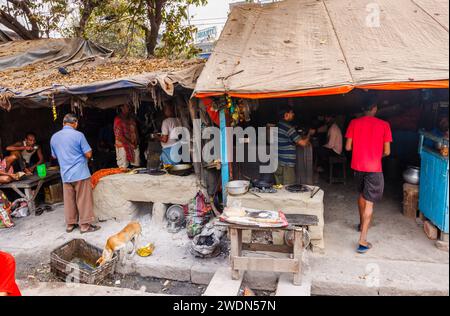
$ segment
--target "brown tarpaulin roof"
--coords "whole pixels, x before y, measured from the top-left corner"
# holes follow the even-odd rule
[[[354,88],[387,89],[448,88],[449,71],[448,16],[449,5],[447,0],[287,0],[265,5],[251,4],[234,7],[214,51],[196,84],[196,97],[203,97],[227,93],[236,97],[259,98],[334,94],[348,92]],[[377,12],[379,12],[379,24],[377,24]]]

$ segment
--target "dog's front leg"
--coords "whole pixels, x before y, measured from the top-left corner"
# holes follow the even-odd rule
[[[132,239],[132,243],[133,247],[131,251],[130,253],[129,251],[129,257],[127,258],[131,259],[135,254],[137,249],[138,243],[138,236],[136,236]]]
[[[120,249],[119,252],[119,261],[120,261],[122,266],[124,266],[125,265],[126,257],[125,251],[127,250],[124,249]]]

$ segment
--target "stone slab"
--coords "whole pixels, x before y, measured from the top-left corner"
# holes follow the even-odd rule
[[[242,272],[239,280],[232,280],[231,275],[231,268],[219,268],[215,274],[203,295],[204,296],[219,296],[224,297],[237,296],[239,292],[243,280],[243,276]]]
[[[44,282],[29,284],[26,282],[20,282],[19,285],[23,296],[166,296],[168,295],[160,294],[148,293],[144,291],[138,291],[130,289],[111,287],[84,284],[80,284],[54,283],[48,283]]]

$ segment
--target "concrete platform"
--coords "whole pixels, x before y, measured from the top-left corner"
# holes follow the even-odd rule
[[[393,189],[388,187],[386,198],[375,209],[375,222],[369,233],[369,239],[375,247],[365,255],[359,255],[355,251],[359,235],[354,228],[358,221],[356,202],[357,195],[352,184],[347,186],[339,185],[330,186],[323,184],[324,191],[329,193],[325,195],[325,223],[324,236],[327,241],[327,246],[324,253],[309,253],[307,264],[311,267],[311,295],[449,295],[449,259],[448,252],[437,249],[433,241],[428,239],[415,221],[401,215],[401,199],[392,194]],[[65,233],[63,209],[59,207],[56,211],[37,217],[33,216],[17,220],[14,229],[0,229],[0,250],[12,253],[16,258],[19,278],[26,279],[28,270],[42,263],[49,263],[50,253],[53,249],[74,238],[84,238],[92,244],[102,247],[109,236],[119,232],[129,221],[108,221],[100,224],[103,229],[92,234],[80,235],[78,231],[71,234]],[[218,269],[228,267],[228,258],[223,255],[217,258],[204,260],[195,258],[188,252],[190,242],[184,230],[172,235],[163,227],[153,224],[149,214],[143,214],[139,219],[143,227],[143,237],[140,244],[152,242],[156,245],[155,253],[149,258],[134,257],[118,270],[127,273],[132,272],[143,276],[164,278],[181,281],[189,281],[199,284],[208,284]],[[256,272],[244,274],[244,281],[251,289],[276,291],[279,275]]]
[[[184,177],[170,175],[154,176],[144,174],[140,175],[119,174],[106,177],[101,179],[94,191],[94,196],[95,214],[101,220],[129,220],[137,214],[140,207],[140,203],[145,202],[149,203],[178,204],[184,205],[189,203],[196,195],[201,188],[195,175]]]

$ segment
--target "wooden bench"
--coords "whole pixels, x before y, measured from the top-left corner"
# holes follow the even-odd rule
[[[285,272],[294,274],[293,285],[301,285],[302,267],[302,260],[304,248],[303,241],[303,234],[307,226],[314,226],[318,224],[318,220],[317,216],[311,215],[299,215],[294,214],[290,215],[285,215],[290,225],[284,228],[268,228],[249,226],[245,226],[221,222],[217,222],[215,225],[228,228],[229,236],[231,243],[231,247],[230,260],[233,280],[238,280],[240,276],[240,270],[245,271]],[[272,231],[294,232],[294,240],[293,247],[286,245],[275,245],[252,243],[247,244],[242,242],[242,232],[249,229],[260,231]],[[286,258],[268,258],[244,257],[242,253],[243,250],[252,252],[261,251],[292,254],[292,259]]]
[[[0,189],[10,189],[14,190],[17,194],[23,198],[27,199],[29,209],[31,213],[35,212],[36,207],[35,200],[39,192],[43,185],[55,180],[60,179],[60,173],[57,171],[48,171],[46,177],[41,179],[37,175],[27,176],[22,179],[23,180],[16,181],[6,184],[1,185]],[[33,191],[34,187],[35,188],[34,192]]]

